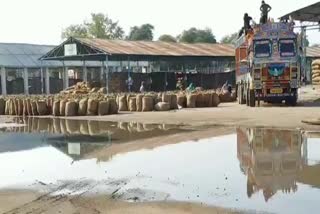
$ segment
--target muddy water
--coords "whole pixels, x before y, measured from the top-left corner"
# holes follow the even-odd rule
[[[90,152],[90,157],[94,157],[95,151],[108,150],[111,136],[100,130],[98,135],[88,135],[64,133],[57,133],[48,131],[35,131],[27,132],[10,128],[1,134],[0,145],[15,144],[14,148],[6,146],[0,154],[0,169],[1,173],[0,188],[30,189],[58,194],[105,194],[118,199],[132,201],[154,201],[171,200],[203,203],[211,205],[247,210],[276,213],[319,213],[320,183],[320,139],[316,133],[309,135],[298,130],[280,130],[249,128],[237,128],[234,134],[206,139],[159,147],[152,150],[140,150],[128,153],[119,153],[113,156],[107,161],[100,161],[96,158],[86,159],[86,154]],[[178,132],[177,126],[167,130],[161,129],[157,128],[145,132],[164,132],[168,134]],[[113,124],[114,129],[111,133],[116,133],[120,126]],[[120,143],[129,141],[117,136]],[[129,132],[128,126],[125,131],[118,135],[125,136],[125,132]],[[29,147],[29,143],[38,145]]]

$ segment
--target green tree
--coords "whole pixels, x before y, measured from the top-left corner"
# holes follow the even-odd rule
[[[188,30],[183,31],[181,35],[179,35],[179,42],[190,43],[216,43],[216,40],[214,35],[213,34],[211,29],[207,28],[203,30],[201,29],[193,28],[191,28]]]
[[[238,37],[238,33],[232,33],[234,34],[227,35],[222,38],[220,42],[224,44],[234,44]]]
[[[128,40],[137,41],[143,40],[148,41],[152,41],[153,39],[153,34],[154,26],[150,24],[144,24],[139,27],[137,26],[132,27],[129,34],[127,38]]]
[[[63,30],[61,37],[64,39],[70,37],[77,37],[82,38],[89,37],[88,31],[86,27],[83,25],[70,25],[70,26]]]
[[[170,35],[166,34],[162,35],[161,35],[158,40],[160,41],[167,42],[172,42],[176,43],[177,41],[178,40],[174,37]]]
[[[91,20],[83,24],[77,25],[72,25],[65,29],[62,33],[62,37],[63,39],[67,38],[71,36],[76,37],[102,38],[103,39],[123,39],[124,33],[123,29],[118,25],[118,22],[115,22],[106,15],[105,15],[101,13],[94,14],[96,13],[92,13],[91,16]]]

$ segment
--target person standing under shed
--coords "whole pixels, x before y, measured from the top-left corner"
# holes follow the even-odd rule
[[[262,4],[260,8],[261,14],[260,24],[266,24],[268,20],[268,14],[271,10],[272,9],[270,5],[265,3],[265,1],[262,1]]]
[[[140,88],[140,93],[145,93],[145,91],[144,82],[142,80]]]

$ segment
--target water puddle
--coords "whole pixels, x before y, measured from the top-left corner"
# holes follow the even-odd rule
[[[16,130],[2,130],[0,141],[0,168],[1,174],[0,189],[9,188],[26,188],[49,192],[53,195],[62,194],[109,194],[112,198],[133,201],[154,201],[171,200],[203,203],[216,206],[273,213],[310,213],[317,213],[320,208],[319,200],[320,196],[320,137],[317,133],[307,134],[299,130],[283,130],[252,128],[237,128],[234,134],[224,136],[157,147],[150,150],[138,150],[127,153],[115,153],[107,160],[101,160],[97,157],[101,151],[107,152],[110,148],[106,143],[111,138],[110,143],[128,141],[128,136],[135,140],[139,138],[139,132],[135,131],[129,134],[128,123],[125,130],[120,128],[119,124],[99,125],[99,135],[82,134],[81,128],[73,131],[66,129],[66,134],[51,132],[48,125],[47,131],[25,132],[28,127],[20,127]],[[178,133],[179,127],[166,130],[158,126],[144,132]],[[90,159],[85,155],[90,152]],[[78,136],[69,138],[66,136]],[[113,135],[108,134],[110,130]]]

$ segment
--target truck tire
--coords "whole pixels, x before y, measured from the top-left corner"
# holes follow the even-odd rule
[[[249,90],[249,97],[248,95],[249,99],[249,106],[251,107],[255,107],[256,102],[255,97],[255,91],[253,90]]]
[[[242,85],[239,85],[239,90],[238,88],[239,92],[239,97],[238,95],[239,104],[241,105],[245,104],[244,96],[244,92],[243,94],[244,90]]]
[[[250,106],[249,103],[250,105],[250,101],[249,97],[250,99],[249,94],[249,89],[247,89],[246,92],[246,105],[249,106]]]
[[[291,106],[296,106],[297,105],[297,101],[298,97],[296,91],[293,96],[289,97],[286,101],[286,105]]]

